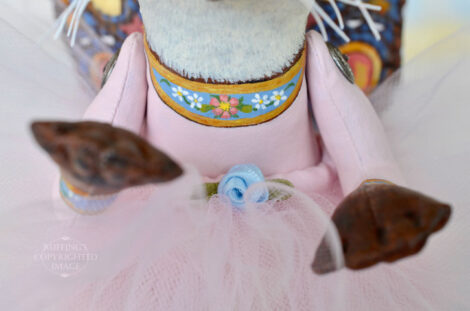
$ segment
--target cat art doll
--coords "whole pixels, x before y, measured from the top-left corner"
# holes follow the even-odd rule
[[[60,168],[60,176],[52,188],[56,206],[46,231],[48,236],[59,235],[78,241],[95,254],[77,274],[41,287],[42,300],[60,286],[58,301],[47,300],[43,305],[58,309],[101,310],[427,310],[467,306],[450,294],[460,291],[468,270],[453,262],[465,262],[464,257],[442,252],[449,243],[458,242],[455,224],[446,225],[452,213],[459,215],[457,228],[469,218],[460,212],[462,197],[448,197],[429,192],[416,181],[420,170],[434,170],[418,162],[412,169],[401,166],[404,158],[411,158],[423,148],[415,144],[401,150],[393,139],[400,128],[402,114],[378,115],[367,95],[359,88],[345,56],[328,41],[327,26],[347,43],[342,17],[335,1],[328,1],[331,10],[337,13],[334,19],[314,0],[139,0],[144,32],[131,33],[105,68],[103,85],[80,122],[36,121],[31,125],[34,138]],[[75,42],[81,14],[93,1],[72,0],[57,22]],[[356,10],[377,41],[381,33],[369,12],[382,9],[374,1],[340,0],[338,4]],[[305,30],[310,13],[315,19],[320,33]],[[429,241],[430,253],[424,247],[429,237],[445,227],[445,231]],[[457,274],[462,282],[446,281]]]

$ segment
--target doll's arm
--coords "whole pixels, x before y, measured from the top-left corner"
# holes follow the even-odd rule
[[[103,211],[111,204],[116,196],[121,190],[140,185],[161,183],[173,180],[183,173],[181,168],[170,158],[154,147],[141,137],[125,129],[114,127],[107,123],[89,122],[70,123],[66,122],[42,122],[33,122],[32,129],[36,140],[60,167],[62,174],[60,185],[60,193],[65,202],[71,207],[81,213],[92,214]]]
[[[125,40],[112,70],[109,74],[108,78],[101,90],[87,109],[83,118],[86,121],[96,121],[110,124],[114,126],[126,129],[138,135],[144,123],[148,87],[146,77],[146,62],[142,35],[138,33],[134,33]],[[96,199],[88,200],[84,200],[83,195],[87,198],[90,194],[90,184],[85,184],[74,178],[73,174],[67,170],[62,169],[62,175],[60,189],[62,197],[69,205],[73,205],[76,209],[80,209],[79,204],[83,205],[82,209],[89,209],[96,205],[95,209],[105,208],[112,202],[109,195],[102,196],[103,192],[97,189],[95,195]],[[76,202],[72,202],[74,197]]]
[[[85,120],[109,123],[115,126],[127,129],[137,134],[139,133],[144,123],[148,86],[146,78],[146,61],[142,35],[138,33],[134,33],[127,38],[122,47],[113,70],[110,75],[109,78],[97,96],[88,108],[84,116]]]
[[[381,179],[403,185],[401,174],[389,148],[383,127],[373,107],[363,92],[355,85],[349,82],[343,75],[334,62],[321,36],[314,31],[310,31],[307,35],[308,48],[307,67],[307,80],[309,97],[318,126],[325,145],[337,168],[343,192],[347,194],[354,190],[363,182],[370,179]]]
[[[419,253],[430,236],[443,228],[448,221],[451,213],[451,207],[418,192],[388,183],[364,182],[368,180],[380,179],[403,185],[401,174],[389,148],[383,127],[369,100],[358,87],[347,80],[336,66],[322,38],[311,31],[307,34],[308,46],[308,59],[307,76],[309,96],[324,143],[336,166],[345,197],[335,210],[332,218],[341,240],[345,267],[356,270],[370,267],[380,262],[392,262]],[[321,274],[332,272],[340,268],[334,260],[329,250],[327,236],[317,249],[312,267],[315,272]]]
[[[38,143],[46,150],[61,169],[60,193],[67,204],[81,213],[95,213],[103,210],[109,206],[118,192],[132,186],[169,181],[179,176],[182,172],[178,165],[165,155],[138,136],[144,123],[148,85],[146,81],[146,61],[141,34],[134,34],[127,38],[108,80],[86,112],[84,118],[87,122],[74,123],[56,122],[38,122],[33,124],[33,132]]]

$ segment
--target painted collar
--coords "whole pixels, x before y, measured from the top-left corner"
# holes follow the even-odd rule
[[[155,89],[162,101],[177,113],[190,120],[206,126],[221,127],[239,127],[255,125],[272,120],[289,108],[296,98],[302,85],[304,73],[306,48],[305,47],[300,58],[287,72],[271,80],[261,82],[240,84],[214,84],[192,81],[172,72],[159,62],[156,56],[150,48],[146,39],[144,39],[146,52],[149,62],[152,81]]]

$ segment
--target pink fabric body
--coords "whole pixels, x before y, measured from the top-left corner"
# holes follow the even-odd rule
[[[195,166],[207,180],[217,180],[235,164],[252,163],[260,167],[267,178],[284,178],[293,182],[297,189],[307,193],[325,194],[338,193],[338,176],[343,194],[347,194],[359,186],[365,179],[385,179],[396,183],[404,184],[401,175],[388,146],[383,128],[370,102],[358,87],[348,82],[334,63],[321,36],[314,32],[309,32],[306,37],[308,45],[307,66],[304,81],[299,94],[291,107],[278,117],[268,122],[254,126],[231,128],[221,128],[202,125],[184,118],[163,103],[153,87],[141,34],[134,34],[126,40],[115,68],[109,80],[86,112],[85,119],[104,121],[140,133],[157,147],[181,163]],[[322,136],[314,129],[312,110]]]
[[[308,46],[307,67],[302,88],[295,102],[281,115],[269,122],[255,126],[236,128],[217,128],[200,125],[179,115],[162,102],[152,85],[141,35],[133,34],[126,40],[113,73],[107,83],[86,112],[85,119],[108,122],[141,134],[157,147],[185,165],[192,164],[208,180],[218,180],[231,166],[242,163],[253,163],[259,166],[267,178],[278,177],[290,180],[297,189],[309,195],[328,216],[332,213],[337,203],[347,194],[355,189],[366,179],[385,179],[398,184],[405,184],[387,142],[383,127],[370,102],[358,87],[348,82],[334,63],[322,38],[313,31],[306,35]],[[289,308],[288,302],[277,304],[278,310],[321,310],[332,309],[335,302],[346,302],[349,310],[420,310],[423,296],[425,304],[436,296],[426,280],[427,271],[416,267],[432,267],[432,257],[420,257],[415,261],[406,261],[393,266],[383,265],[361,272],[344,271],[322,279],[310,272],[309,265],[324,230],[314,225],[320,220],[312,216],[312,210],[286,201],[286,207],[300,222],[291,224],[287,213],[287,221],[276,222],[286,215],[274,212],[274,218],[256,221],[255,232],[272,232],[273,237],[284,228],[291,238],[274,239],[268,246],[257,234],[245,239],[237,233],[245,231],[230,216],[234,212],[229,208],[221,210],[227,213],[215,218],[214,223],[220,231],[215,230],[209,225],[207,235],[196,234],[194,240],[164,257],[151,257],[160,251],[161,246],[154,242],[150,259],[158,273],[149,273],[151,293],[159,292],[157,297],[174,294],[166,284],[184,275],[183,280],[199,280],[216,275],[214,267],[220,264],[232,264],[249,249],[261,250],[260,245],[276,248],[297,245],[303,252],[299,259],[300,270],[291,275],[294,287],[283,293],[297,298],[290,302],[299,307]],[[151,227],[163,234],[177,228],[183,228],[183,233],[194,234],[195,230],[180,217],[168,219],[157,214]],[[246,267],[255,268],[256,276],[264,277],[264,271],[276,271],[281,278],[289,273],[291,265],[281,260],[269,270],[262,269],[268,262],[265,256],[257,263],[248,262],[232,277],[240,277]],[[156,189],[155,199],[163,202],[151,202],[153,207],[164,206],[160,213],[177,216],[163,184]],[[116,204],[124,208],[129,201],[145,200],[145,194],[137,189],[128,189],[120,195]],[[182,293],[195,292],[194,297],[201,297],[204,288],[197,282],[182,287]],[[122,297],[113,282],[109,287],[111,298],[118,305]],[[115,279],[117,284],[129,284],[133,276],[124,271]],[[215,305],[226,289],[220,285],[221,295],[207,296],[207,302]],[[175,274],[175,271],[185,271],[189,261],[197,267],[188,273]],[[207,265],[211,268],[200,279],[197,272]],[[321,299],[315,306],[307,305],[309,298]],[[202,252],[199,245],[211,245],[215,248]],[[205,209],[199,220],[206,221],[208,215]],[[266,279],[266,284],[275,284],[279,279]],[[144,232],[142,236],[160,236],[160,233],[148,234]],[[320,131],[314,129],[313,114]],[[221,248],[228,257],[219,258]],[[316,236],[308,230],[320,229]],[[90,286],[89,296],[97,292]],[[212,255],[197,259],[201,253]],[[142,303],[152,304],[147,298]],[[342,299],[334,298],[337,292]],[[414,280],[423,280],[415,285]],[[243,280],[251,280],[247,275]]]

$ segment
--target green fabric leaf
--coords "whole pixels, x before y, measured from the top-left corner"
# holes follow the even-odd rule
[[[207,198],[209,198],[217,194],[218,192],[218,187],[219,183],[206,183],[205,186],[206,188]]]
[[[269,196],[269,200],[279,200],[283,201],[288,199],[292,197],[290,196],[292,195],[284,193],[283,191],[271,190],[270,191]],[[267,180],[270,182],[282,184],[292,188],[294,188],[294,186],[290,181],[283,179],[274,179],[272,180]]]

